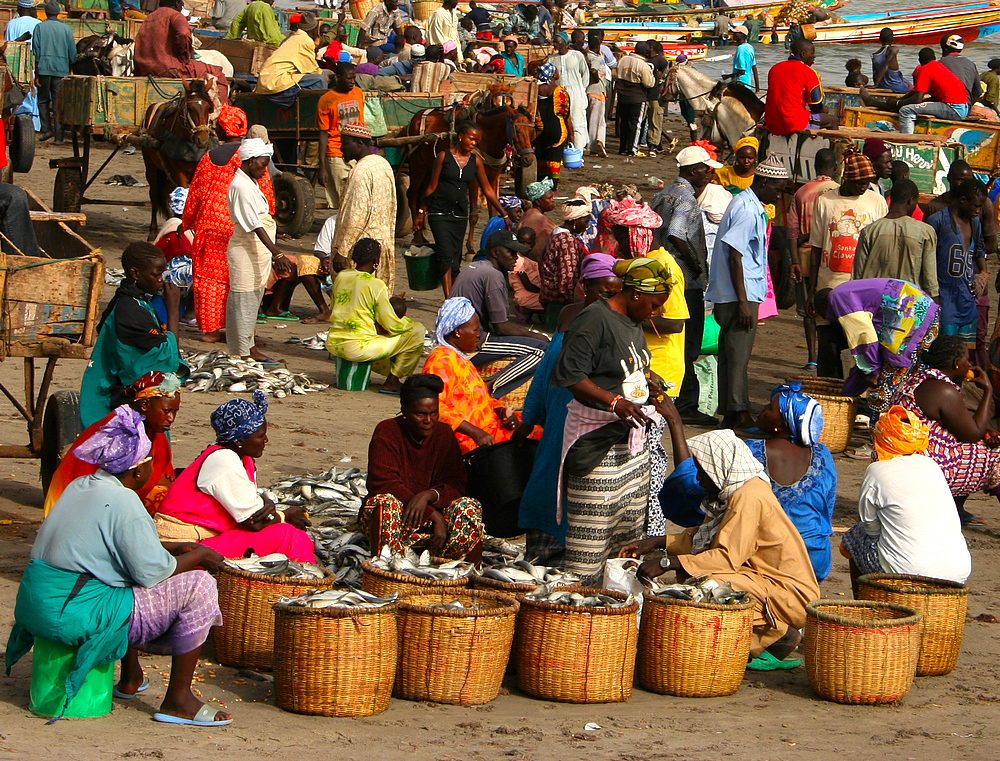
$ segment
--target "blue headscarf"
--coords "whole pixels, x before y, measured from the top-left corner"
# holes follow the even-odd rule
[[[792,435],[792,440],[803,446],[810,447],[818,442],[823,429],[824,421],[822,406],[813,398],[802,392],[802,384],[798,381],[777,386],[772,392],[772,398],[779,396],[779,409]]]
[[[223,444],[234,443],[246,438],[259,429],[264,423],[268,404],[266,395],[260,391],[253,391],[253,402],[240,398],[232,399],[223,404],[214,411],[211,416],[211,424],[217,435],[217,444]]]
[[[174,216],[181,217],[184,211],[189,189],[181,187],[177,187],[169,194],[169,207],[170,211]]]
[[[555,65],[549,62],[545,62],[537,67],[535,74],[536,80],[541,84],[550,84],[557,70]]]
[[[144,419],[140,413],[126,404],[116,408],[109,421],[102,426],[89,438],[73,450],[73,454],[82,461],[99,467],[112,474],[116,475],[126,472],[147,458],[151,450],[151,442],[145,430]]]
[[[440,308],[436,319],[434,333],[438,345],[445,346],[456,350],[454,346],[447,342],[447,337],[457,328],[469,321],[476,313],[471,301],[465,297],[453,297],[444,301]]]

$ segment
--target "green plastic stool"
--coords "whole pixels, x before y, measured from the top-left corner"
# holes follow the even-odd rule
[[[368,362],[356,363],[336,357],[337,387],[342,390],[355,391],[365,391],[368,387],[373,363]]]
[[[96,667],[90,671],[79,692],[69,704],[64,714],[62,710],[66,698],[65,685],[66,679],[73,666],[77,648],[36,637],[34,643],[29,710],[39,716],[52,717],[96,718],[106,716],[111,712],[113,703],[114,662]]]

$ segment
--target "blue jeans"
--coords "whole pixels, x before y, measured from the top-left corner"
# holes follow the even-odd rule
[[[917,117],[921,115],[926,116],[932,116],[950,120],[963,120],[968,116],[969,110],[968,104],[963,105],[955,104],[948,104],[936,101],[925,101],[920,103],[906,105],[899,109],[900,131],[905,134],[913,134]]]

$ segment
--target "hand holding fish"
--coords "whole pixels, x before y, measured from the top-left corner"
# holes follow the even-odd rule
[[[654,579],[668,571],[661,566],[659,557],[644,561],[639,567],[636,573],[638,580],[645,583]]]

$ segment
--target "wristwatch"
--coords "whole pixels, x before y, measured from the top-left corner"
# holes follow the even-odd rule
[[[659,563],[661,569],[665,570],[670,570],[671,563],[670,560],[670,555],[665,554],[660,558]]]

